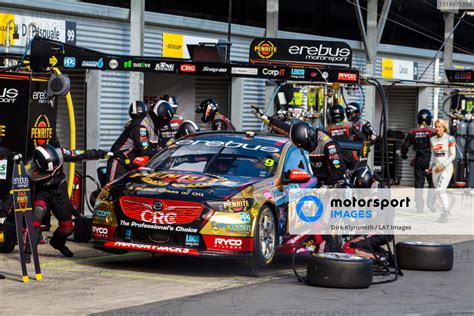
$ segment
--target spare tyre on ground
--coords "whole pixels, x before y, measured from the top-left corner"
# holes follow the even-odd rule
[[[396,252],[399,269],[431,271],[448,271],[452,269],[453,265],[453,249],[452,245],[440,243],[410,241],[412,242],[401,242],[396,244]]]
[[[372,284],[373,278],[373,264],[372,260],[345,253],[326,252],[313,255],[310,259],[307,266],[307,273],[306,282],[312,285],[323,287],[356,289],[359,288],[367,288]]]

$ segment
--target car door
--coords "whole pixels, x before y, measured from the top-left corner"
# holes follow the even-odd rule
[[[285,157],[284,163],[280,177],[281,182],[283,183],[284,176],[291,170],[303,170],[313,176],[307,183],[292,183],[282,184],[275,190],[278,196],[275,202],[278,212],[279,236],[287,234],[288,207],[289,199],[289,189],[310,188],[315,187],[317,183],[317,179],[313,174],[309,162],[309,155],[306,155],[304,151],[292,145],[288,150]]]

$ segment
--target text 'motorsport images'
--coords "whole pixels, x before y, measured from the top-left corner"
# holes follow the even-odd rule
[[[474,3],[461,0],[322,0],[300,3],[284,0],[197,1],[134,0],[28,1],[0,1],[0,298],[0,315],[30,314],[261,315],[465,315],[474,313],[473,287],[474,219],[474,41]]]

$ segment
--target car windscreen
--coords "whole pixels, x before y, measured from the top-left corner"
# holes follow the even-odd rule
[[[280,148],[253,143],[247,143],[232,141],[227,142],[212,140],[190,140],[186,139],[177,142],[161,152],[150,161],[146,166],[158,170],[172,170],[196,172],[200,172],[218,175],[222,175],[266,178],[274,175],[280,156]]]

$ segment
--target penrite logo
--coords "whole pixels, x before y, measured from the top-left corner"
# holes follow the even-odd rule
[[[357,81],[357,74],[352,73],[348,73],[340,72],[338,74],[338,80],[342,81],[346,81],[355,82]]]
[[[265,68],[262,70],[262,74],[271,76],[275,77],[280,76],[284,76],[285,74],[286,69],[271,69]]]
[[[45,115],[39,115],[36,120],[34,125],[35,126],[31,128],[31,139],[33,139],[34,145],[34,147],[40,146],[46,144],[47,144],[52,140],[53,134],[53,129],[47,116]]]
[[[19,94],[17,89],[11,88],[3,88],[3,92],[1,89],[0,92],[1,92],[0,97],[0,103],[15,103],[18,95]]]
[[[192,73],[196,72],[196,66],[192,64],[183,64],[181,65],[180,66],[180,71],[183,72],[188,73]]]
[[[165,62],[160,62],[155,65],[155,71],[164,71],[171,72],[175,70],[175,66],[174,64],[170,64]]]
[[[254,47],[254,51],[257,52],[258,56],[263,59],[270,59],[277,51],[277,47],[271,42],[267,40],[264,40],[260,42],[255,46]]]

